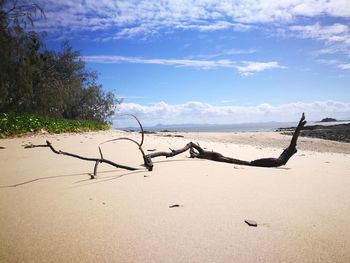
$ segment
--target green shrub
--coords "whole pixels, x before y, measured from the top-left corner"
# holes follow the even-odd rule
[[[55,118],[31,114],[2,113],[0,113],[0,137],[19,136],[23,135],[27,133],[34,133],[39,131],[44,130],[50,133],[78,132],[106,130],[110,127],[106,124],[91,120],[72,120],[60,118]]]

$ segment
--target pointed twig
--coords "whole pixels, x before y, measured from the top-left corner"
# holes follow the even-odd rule
[[[99,149],[99,151],[101,159],[103,159],[103,156],[100,146],[98,147]]]

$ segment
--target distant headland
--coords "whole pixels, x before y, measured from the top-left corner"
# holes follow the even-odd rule
[[[323,118],[320,122],[336,122],[339,121],[333,118],[325,117],[327,118]]]

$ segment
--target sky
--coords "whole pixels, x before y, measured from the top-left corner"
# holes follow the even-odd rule
[[[317,120],[327,117],[350,120],[350,0],[239,0],[235,1],[221,0],[171,0],[147,1],[119,0],[115,1],[99,0],[38,0],[46,14],[46,19],[37,21],[37,28],[46,32],[45,42],[48,48],[59,49],[62,41],[69,40],[74,49],[79,50],[89,69],[99,72],[99,81],[106,91],[110,91],[123,101],[116,109],[116,115],[112,118],[115,127],[131,126],[130,120],[123,118],[122,114],[135,114],[144,125],[197,123],[206,124],[223,124],[276,121],[297,121],[304,111],[308,120]]]

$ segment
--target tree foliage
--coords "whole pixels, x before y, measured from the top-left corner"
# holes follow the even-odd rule
[[[38,17],[44,17],[44,12],[39,5],[25,1],[0,0],[0,112],[36,113],[58,117],[73,119],[90,119],[107,122],[109,117],[114,114],[114,94],[104,92],[101,85],[97,84],[97,73],[92,71],[88,70],[78,51],[74,51],[68,42],[64,42],[60,52],[47,50],[43,44],[42,35],[34,30],[34,20]]]

